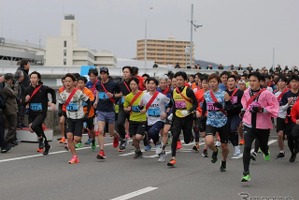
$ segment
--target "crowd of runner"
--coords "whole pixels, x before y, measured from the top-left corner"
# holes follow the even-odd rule
[[[204,141],[203,156],[208,157],[208,148],[211,152],[211,162],[216,164],[220,151],[222,156],[221,160],[220,171],[225,173],[227,160],[229,153],[229,143],[233,146],[232,158],[240,158],[242,154],[240,145],[244,145],[243,152],[243,164],[244,168],[242,182],[248,182],[251,178],[249,166],[251,160],[256,160],[257,152],[261,151],[266,161],[270,161],[270,154],[268,143],[271,130],[276,127],[279,149],[275,158],[280,159],[285,157],[284,141],[286,140],[291,153],[289,162],[295,162],[299,147],[299,101],[297,101],[299,93],[299,79],[297,70],[287,72],[279,70],[270,72],[266,69],[254,71],[244,71],[243,75],[235,71],[224,71],[220,74],[214,73],[209,75],[199,73],[188,76],[185,71],[171,72],[157,79],[146,74],[139,76],[137,67],[126,66],[122,68],[123,76],[121,81],[115,81],[109,75],[108,67],[92,68],[88,71],[88,79],[76,73],[68,73],[61,79],[63,87],[59,88],[57,99],[55,90],[43,84],[41,74],[36,71],[29,73],[30,64],[27,60],[22,60],[19,68],[15,74],[8,73],[1,77],[0,114],[0,139],[1,153],[5,153],[18,144],[15,129],[24,127],[24,115],[28,114],[28,130],[37,135],[39,143],[37,151],[47,156],[51,147],[44,132],[43,125],[47,115],[48,107],[54,109],[58,107],[58,112],[61,137],[59,142],[65,144],[65,148],[71,152],[72,156],[68,163],[75,164],[80,162],[75,148],[82,147],[82,133],[87,130],[89,138],[85,144],[90,145],[92,150],[96,152],[98,138],[99,149],[96,159],[106,159],[106,152],[104,148],[105,133],[109,133],[113,140],[113,147],[122,153],[126,150],[130,137],[135,150],[134,159],[139,159],[143,157],[143,152],[155,147],[155,153],[159,156],[158,161],[162,162],[166,160],[166,149],[168,145],[171,150],[171,157],[167,163],[168,167],[174,167],[177,163],[176,151],[182,147],[180,137],[182,133],[184,143],[188,144],[194,141],[193,152],[200,152],[200,137]],[[8,131],[4,139],[4,118],[8,125]],[[254,151],[250,152],[254,141]]]

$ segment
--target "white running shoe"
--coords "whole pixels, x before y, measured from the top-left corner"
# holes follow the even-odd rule
[[[220,147],[221,145],[220,141],[217,140],[215,144],[216,147]]]
[[[241,154],[241,150],[239,145],[237,146],[235,146],[234,149],[234,154],[232,154],[236,157],[240,155]]]
[[[159,156],[158,162],[165,162],[166,158],[166,152],[164,151],[162,151]]]
[[[158,155],[162,153],[162,149],[163,143],[157,143],[156,148],[156,155]]]

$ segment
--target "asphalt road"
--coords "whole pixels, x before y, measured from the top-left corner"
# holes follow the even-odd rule
[[[89,146],[82,148],[78,151],[80,163],[73,165],[66,164],[71,157],[70,153],[64,150],[63,145],[59,144],[56,140],[51,142],[52,147],[50,155],[44,156],[35,152],[37,143],[21,143],[6,154],[0,154],[0,178],[1,182],[0,195],[0,200],[36,200],[40,199],[51,200],[75,200],[79,199],[102,200],[110,199],[121,200],[127,199],[150,200],[171,200],[224,199],[230,200],[237,199],[299,199],[298,185],[299,181],[299,162],[289,163],[288,161],[290,154],[289,150],[286,151],[287,158],[278,161],[274,157],[278,150],[275,134],[271,134],[270,141],[271,161],[263,161],[262,154],[259,154],[256,162],[252,162],[251,167],[252,180],[248,183],[241,183],[243,167],[242,162],[242,156],[238,159],[228,159],[226,172],[219,172],[220,161],[214,164],[210,162],[210,158],[203,158],[200,153],[191,152],[192,145],[183,145],[183,149],[177,152],[177,168],[168,168],[165,163],[158,162],[154,150],[144,153],[144,159],[133,160],[133,149],[130,144],[124,153],[119,153],[112,147],[111,138],[107,137],[106,142],[106,151],[107,159],[102,161],[96,159],[97,152],[92,152]],[[168,154],[166,162],[171,158]],[[86,141],[85,135],[82,142]],[[230,144],[231,153],[233,150]]]

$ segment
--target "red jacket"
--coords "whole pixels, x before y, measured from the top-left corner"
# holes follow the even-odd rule
[[[293,106],[291,110],[290,117],[291,115],[291,119],[293,123],[296,123],[296,119],[297,121],[299,118],[299,101],[297,101]]]

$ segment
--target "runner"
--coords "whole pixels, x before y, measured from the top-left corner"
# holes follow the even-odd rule
[[[231,107],[227,109],[228,125],[229,130],[230,136],[229,134],[229,139],[234,147],[234,151],[233,158],[235,157],[239,157],[241,153],[240,147],[239,144],[239,136],[237,131],[239,126],[241,122],[240,113],[243,107],[242,108],[241,100],[244,92],[243,91],[236,88],[236,76],[232,75],[228,77],[227,87],[226,91],[229,95],[232,103]]]
[[[43,155],[48,155],[49,151],[51,147],[48,142],[47,138],[44,132],[42,125],[47,115],[48,107],[48,100],[47,96],[49,92],[51,95],[53,105],[56,104],[56,96],[55,91],[51,88],[42,84],[41,79],[41,74],[35,71],[30,74],[30,79],[31,85],[26,89],[25,94],[25,103],[30,105],[29,106],[29,129],[31,133],[35,132],[38,137],[39,142],[39,146],[38,147],[37,152],[41,152],[43,151]],[[54,105],[51,109],[55,109]]]
[[[276,131],[278,136],[278,140],[279,152],[276,156],[276,159],[283,158],[285,158],[284,144],[285,126],[286,110],[283,109],[282,102],[282,96],[289,90],[287,87],[287,79],[285,76],[281,75],[278,80],[278,85],[277,83],[278,89],[278,90],[275,94],[276,97],[280,105],[278,116],[276,120]]]
[[[82,135],[83,125],[84,118],[88,118],[88,114],[84,114],[83,106],[82,105],[82,101],[86,102],[90,108],[91,104],[88,97],[80,90],[74,87],[74,83],[76,79],[74,75],[70,73],[65,75],[65,90],[60,94],[58,98],[59,106],[59,113],[62,114],[62,106],[65,105],[66,109],[66,124],[67,122],[66,131],[67,137],[68,147],[72,155],[71,161],[68,161],[69,164],[74,164],[79,163],[79,160],[76,151],[75,147],[75,143],[78,143],[81,139]]]
[[[252,144],[256,137],[259,141],[259,145],[266,161],[270,160],[270,154],[268,144],[269,135],[272,128],[272,124],[271,117],[277,118],[278,113],[279,109],[279,105],[277,99],[272,93],[265,89],[261,88],[260,82],[262,79],[261,74],[257,72],[253,72],[249,75],[250,87],[245,91],[241,101],[244,109],[245,113],[243,117],[244,131],[244,137],[245,141],[243,157],[243,164],[244,168],[243,175],[241,182],[247,182],[251,180],[251,177],[249,169],[250,161],[250,152]]]
[[[123,76],[123,82],[122,80],[119,84],[120,91],[122,92],[122,96],[118,102],[116,103],[119,105],[119,109],[117,123],[117,132],[119,133],[120,137],[120,142],[118,150],[119,152],[123,152],[125,150],[127,142],[126,139],[126,133],[125,124],[127,119],[128,121],[130,116],[129,112],[125,112],[124,109],[124,102],[125,96],[129,94],[131,91],[129,84],[129,81],[131,77],[131,71],[130,73],[131,67],[129,66],[125,66],[122,68]]]
[[[294,162],[296,157],[295,154],[294,142],[294,138],[292,135],[292,131],[293,125],[292,120],[290,114],[293,106],[299,98],[298,99],[299,91],[299,77],[296,75],[294,75],[289,78],[289,82],[288,82],[290,87],[289,91],[284,94],[281,101],[282,109],[286,111],[287,112],[286,119],[286,133],[288,140],[288,145],[291,152],[291,156],[289,160],[290,162]],[[295,122],[296,124],[296,119]]]
[[[142,97],[139,104],[140,106],[141,113],[145,113],[146,111],[147,117],[147,133],[145,141],[146,143],[145,151],[147,151],[151,150],[151,146],[150,144],[152,140],[153,142],[156,147],[156,154],[159,154],[158,155],[162,152],[162,148],[163,144],[158,143],[159,139],[159,135],[160,131],[164,126],[167,115],[166,112],[166,107],[168,104],[170,100],[168,97],[161,93],[160,93],[156,90],[159,83],[157,82],[159,81],[154,78],[151,77],[147,79],[147,83],[149,92],[146,92]]]
[[[222,172],[226,171],[226,161],[229,151],[227,143],[228,143],[228,134],[227,119],[226,112],[224,108],[231,106],[231,103],[229,95],[218,87],[220,82],[220,77],[216,74],[211,74],[208,79],[210,90],[205,93],[204,96],[205,99],[203,107],[206,107],[207,113],[208,111],[206,126],[206,136],[205,138],[207,146],[213,151],[211,163],[216,163],[218,159],[218,147],[215,146],[214,139],[217,131],[220,138],[222,153],[222,160],[220,170]]]
[[[123,106],[124,106],[124,111],[129,113],[130,117],[129,126],[129,132],[131,136],[132,134],[133,140],[133,144],[135,148],[135,154],[133,158],[135,159],[142,158],[142,153],[140,149],[140,141],[144,139],[146,126],[146,115],[145,113],[141,113],[138,105],[139,105],[140,100],[144,94],[145,93],[139,90],[138,89],[139,80],[135,77],[132,77],[128,82],[129,86],[132,91],[127,95],[126,95]]]
[[[290,160],[288,161],[293,162],[295,162],[297,154],[298,154],[299,150],[299,102],[297,99],[297,101],[294,105],[291,111],[291,119],[293,124],[292,125],[291,136],[293,143],[293,151],[291,151],[292,154]]]
[[[104,150],[104,146],[105,126],[106,122],[108,122],[108,130],[111,136],[114,137],[113,142],[113,148],[117,148],[119,144],[119,138],[118,134],[114,131],[115,115],[114,107],[115,99],[123,96],[117,84],[113,81],[108,78],[109,74],[109,71],[107,67],[100,67],[100,73],[101,81],[98,81],[96,87],[97,91],[96,96],[96,100],[94,104],[94,108],[96,108],[97,117],[99,133],[98,138],[99,143],[100,147],[100,150],[97,156],[97,159],[105,159],[106,157]]]
[[[183,130],[184,140],[186,144],[190,143],[193,139],[192,130],[193,117],[193,113],[197,107],[197,101],[194,94],[193,90],[187,86],[185,86],[185,82],[187,79],[187,73],[180,71],[175,73],[176,83],[177,87],[173,91],[172,96],[172,100],[170,104],[174,103],[173,110],[173,135],[171,149],[172,147],[172,159],[166,165],[173,168],[176,164],[176,154],[177,142],[180,137],[181,130]]]
[[[86,123],[88,130],[89,138],[91,138],[91,147],[93,151],[96,149],[95,139],[94,124],[94,119],[95,115],[94,108],[91,106],[87,106],[89,105],[87,103],[83,101],[82,103],[85,116],[86,115],[88,115],[88,118],[84,118],[84,122]],[[86,82],[87,84],[87,78],[83,76],[82,76],[77,79],[78,85],[78,89],[82,91],[89,99],[91,105],[93,104],[95,98],[93,92],[86,87],[85,86]],[[81,140],[80,142],[76,144],[76,148],[80,148],[82,146]]]

